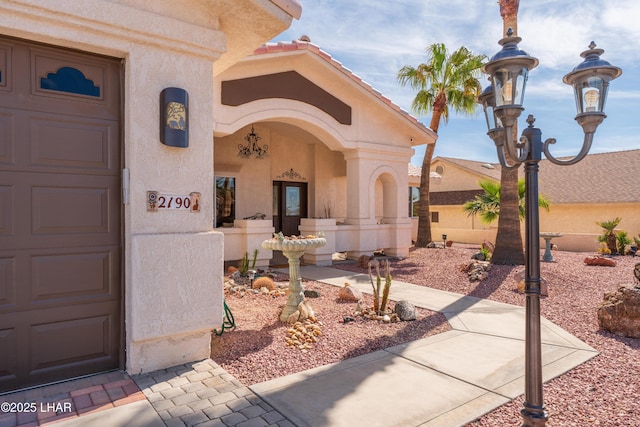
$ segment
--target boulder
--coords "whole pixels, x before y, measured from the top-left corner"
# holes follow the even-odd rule
[[[359,289],[352,286],[347,283],[345,283],[344,287],[340,289],[339,293],[339,297],[341,300],[357,302],[363,298],[362,292]]]
[[[397,314],[399,319],[403,321],[407,321],[416,320],[417,316],[416,313],[416,309],[414,305],[408,301],[402,300],[397,302],[394,308],[394,312]]]
[[[584,263],[587,265],[592,266],[604,266],[615,267],[616,263],[614,259],[598,256],[594,257],[588,257],[584,259]]]
[[[622,286],[617,291],[604,294],[604,298],[597,312],[600,328],[608,331],[614,334],[634,338],[640,338],[640,289],[629,286]]]

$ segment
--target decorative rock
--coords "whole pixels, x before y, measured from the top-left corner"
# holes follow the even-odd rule
[[[385,314],[382,318],[383,322],[386,323],[390,323],[391,321],[391,320],[390,316]]]
[[[603,301],[598,309],[597,314],[600,327],[612,333],[632,338],[640,338],[640,289],[629,286],[622,286],[615,292],[605,293]]]
[[[413,304],[406,300],[402,300],[397,302],[394,308],[394,312],[397,314],[399,319],[403,321],[407,321],[416,320],[416,308]]]
[[[321,294],[319,291],[315,290],[304,290],[304,296],[307,298],[318,298],[322,295]]]
[[[491,264],[486,261],[475,261],[460,265],[460,271],[467,273],[470,281],[482,281],[488,277],[488,273],[491,269]]]
[[[472,255],[471,259],[481,261],[485,261],[486,259],[486,257],[484,253],[482,252],[478,252],[473,255]]]
[[[287,323],[293,324],[294,323],[303,321],[308,319],[314,322],[316,321],[315,314],[311,306],[304,300],[298,305],[298,306],[296,311],[290,315],[289,315],[287,319]]]
[[[339,293],[339,297],[341,300],[357,302],[363,298],[362,292],[359,289],[352,286],[347,283],[345,283],[344,287],[340,289]]]
[[[594,266],[605,266],[613,267],[617,266],[615,260],[608,258],[597,256],[595,257],[588,257],[584,259],[584,263],[587,265]]]
[[[321,323],[314,320],[307,319],[307,320],[295,322],[286,332],[285,340],[285,344],[287,347],[301,349],[303,352],[307,349],[311,349],[318,339],[322,334],[321,327]]]

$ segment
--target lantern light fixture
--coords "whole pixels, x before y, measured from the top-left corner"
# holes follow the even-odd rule
[[[481,68],[489,76],[491,83],[477,99],[482,104],[488,129],[487,133],[494,142],[500,164],[506,169],[515,169],[524,163],[525,177],[525,287],[526,302],[525,327],[525,398],[521,412],[524,427],[544,427],[548,418],[543,402],[540,303],[541,294],[538,172],[543,153],[550,162],[563,166],[575,164],[584,158],[589,152],[596,129],[606,117],[604,110],[610,81],[622,75],[621,69],[600,58],[604,51],[591,42],[588,49],[580,54],[585,60],[563,77],[563,82],[573,86],[577,112],[575,119],[584,131],[584,141],[579,153],[572,158],[560,160],[549,153],[549,146],[556,143],[555,138],[549,138],[543,142],[541,130],[533,126],[535,119],[531,114],[527,119],[528,126],[517,141],[512,133],[523,110],[525,88],[529,71],[538,65],[538,61],[516,46],[522,39],[514,36],[510,28],[506,37],[499,41],[503,49]]]

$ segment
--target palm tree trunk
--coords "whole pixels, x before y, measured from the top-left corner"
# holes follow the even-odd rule
[[[495,249],[491,259],[492,264],[509,265],[521,265],[525,263],[523,244],[520,228],[518,184],[518,169],[510,170],[502,167],[501,176],[500,210]]]
[[[427,144],[422,164],[419,194],[418,213],[418,228],[417,239],[415,245],[417,247],[425,247],[432,241],[431,230],[431,221],[429,196],[430,186],[430,168],[435,148],[435,143],[431,144]]]
[[[513,265],[521,265],[525,262],[523,243],[520,228],[518,183],[518,169],[510,170],[502,167],[501,175],[500,213],[495,249],[491,259],[492,264]],[[509,27],[514,31],[513,35],[517,36],[517,17],[519,5],[519,0],[499,0],[500,14],[503,20],[503,30],[505,37]],[[517,126],[514,126],[513,134],[516,139],[518,135]]]
[[[503,33],[505,37],[510,27],[513,31],[513,36],[517,36],[518,31],[517,24],[517,16],[519,5],[519,0],[499,0],[500,9],[500,13],[503,20]]]

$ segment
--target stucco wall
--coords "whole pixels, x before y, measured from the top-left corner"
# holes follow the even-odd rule
[[[247,2],[241,28],[237,28],[232,37],[219,29],[233,22],[225,17],[225,4],[232,5],[232,0],[203,3],[198,0],[182,0],[177,11],[173,1],[90,0],[76,1],[39,0],[0,2],[0,32],[11,36],[121,58],[124,64],[123,93],[123,165],[130,173],[130,192],[123,209],[124,239],[124,280],[126,368],[129,372],[137,373],[208,357],[211,330],[222,322],[222,271],[223,235],[212,230],[214,205],[212,186],[214,176],[212,167],[214,122],[213,85],[214,63],[227,50],[229,42],[248,53],[289,25],[291,17],[266,0]],[[183,88],[189,93],[189,147],[183,149],[164,146],[159,141],[159,96],[162,89],[173,86]],[[178,195],[200,192],[200,213],[180,211],[146,212],[146,192],[151,190]],[[263,20],[259,35],[253,31],[252,19]],[[242,31],[252,33],[242,38]]]

